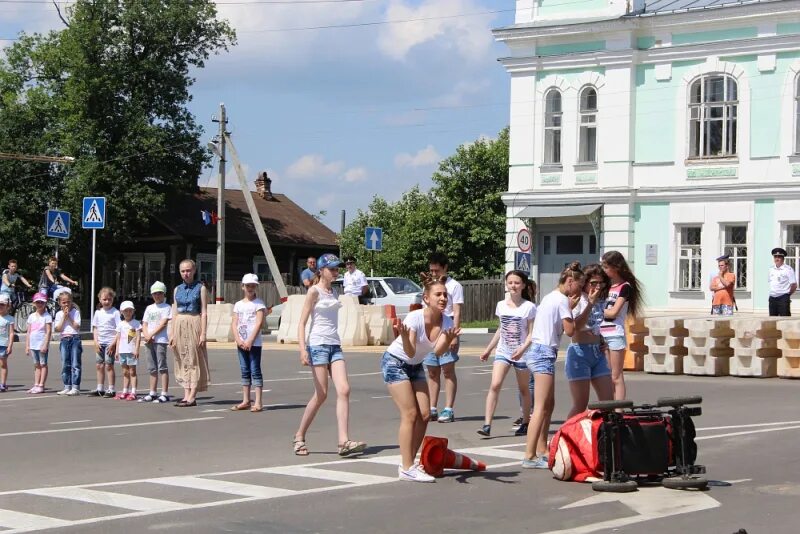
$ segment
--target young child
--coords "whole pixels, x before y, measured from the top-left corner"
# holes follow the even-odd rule
[[[123,391],[115,396],[116,400],[136,401],[137,373],[138,356],[141,338],[141,323],[135,319],[135,307],[131,301],[123,301],[120,306],[120,311],[122,315],[122,319],[117,326],[115,360],[120,362],[123,372]]]
[[[262,395],[263,381],[261,367],[262,337],[261,333],[266,311],[266,307],[263,301],[257,297],[256,292],[259,282],[256,274],[245,274],[242,280],[243,299],[237,302],[234,306],[231,328],[237,345],[242,381],[242,402],[232,407],[233,411],[248,410],[255,412],[262,412]],[[255,403],[251,407],[250,396],[251,383],[255,391]]]
[[[572,309],[578,302],[582,292],[584,276],[579,262],[573,262],[561,272],[558,287],[543,298],[538,307],[531,335],[532,346],[526,355],[526,363],[535,380],[534,412],[528,428],[525,455],[522,461],[522,468],[548,469],[547,440],[554,402],[555,363],[562,333],[571,337],[574,333],[575,327]]]
[[[0,293],[0,392],[7,392],[7,375],[8,371],[7,364],[7,359],[12,353],[14,338],[14,320],[8,313],[10,306],[10,299],[8,295],[4,293]]]
[[[499,328],[481,356],[481,361],[487,361],[490,353],[496,346],[490,388],[486,399],[485,418],[483,427],[476,432],[483,436],[490,436],[492,422],[503,383],[510,369],[514,368],[521,400],[523,420],[520,426],[514,433],[519,436],[526,435],[531,411],[531,401],[528,384],[530,376],[525,361],[521,358],[528,348],[530,343],[529,335],[536,315],[536,307],[531,301],[533,297],[530,292],[528,277],[524,272],[514,270],[507,273],[505,279],[509,297],[497,303],[496,314],[499,319]]]
[[[47,295],[41,291],[32,296],[35,310],[27,319],[26,353],[32,357],[34,365],[34,386],[27,392],[31,394],[39,394],[44,393],[48,370],[48,354],[52,331],[52,318],[46,309]]]
[[[115,345],[117,334],[117,328],[121,320],[119,311],[112,306],[115,295],[114,290],[109,287],[102,287],[98,294],[100,309],[96,309],[92,322],[92,329],[96,355],[96,367],[97,383],[96,390],[89,395],[96,397],[115,398],[115,380],[114,363]],[[107,389],[103,390],[107,377]]]
[[[625,327],[625,323],[628,313],[635,317],[639,310],[640,302],[640,284],[633,274],[622,254],[617,251],[609,251],[602,255],[602,267],[611,283],[605,303],[604,320],[600,327],[601,332],[605,342],[608,347],[609,359],[614,387],[614,400],[621,400],[626,398],[626,389],[623,372],[625,351],[627,346]]]
[[[74,305],[71,292],[64,289],[59,295],[57,301],[60,309],[56,314],[54,324],[54,330],[60,334],[60,352],[62,364],[62,370],[61,374],[64,387],[57,395],[75,396],[79,395],[82,366],[82,346],[80,338],[80,332],[81,316],[78,307]]]
[[[147,402],[164,403],[170,400],[168,392],[169,380],[169,374],[167,361],[168,333],[168,323],[172,318],[172,307],[166,303],[166,286],[163,282],[157,281],[149,288],[154,302],[146,308],[143,318],[142,327],[142,338],[149,356],[148,365],[148,370],[150,377],[150,387],[149,394],[139,400],[139,402]],[[156,391],[159,375],[161,379],[161,392],[158,396]]]

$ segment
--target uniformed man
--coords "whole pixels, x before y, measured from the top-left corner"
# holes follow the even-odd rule
[[[790,303],[791,295],[797,290],[797,278],[794,269],[784,263],[787,253],[785,249],[778,247],[771,250],[774,261],[774,266],[769,269],[769,316],[791,316]]]

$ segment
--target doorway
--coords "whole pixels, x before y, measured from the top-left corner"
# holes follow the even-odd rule
[[[591,263],[599,263],[597,238],[591,228],[586,229],[584,225],[576,225],[575,230],[553,231],[541,230],[538,234],[539,293],[540,297],[551,291],[557,286],[561,271],[573,261],[579,261],[582,266]]]

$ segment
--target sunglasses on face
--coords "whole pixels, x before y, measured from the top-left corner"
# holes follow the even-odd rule
[[[588,283],[592,286],[604,286],[605,284],[605,282],[601,281],[591,281]]]

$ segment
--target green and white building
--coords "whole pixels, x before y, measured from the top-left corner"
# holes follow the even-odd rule
[[[606,250],[619,250],[627,257],[644,286],[649,311],[708,311],[711,298],[709,284],[719,254],[730,253],[737,278],[736,299],[741,312],[766,311],[771,248],[785,246],[790,264],[800,268],[800,0],[650,0],[517,0],[515,25],[494,30],[495,38],[508,46],[509,54],[500,60],[510,74],[510,179],[504,199],[507,207],[507,267],[513,269],[518,230],[528,227],[533,237],[532,270],[544,293],[552,288],[564,264],[574,259],[595,263]]]

